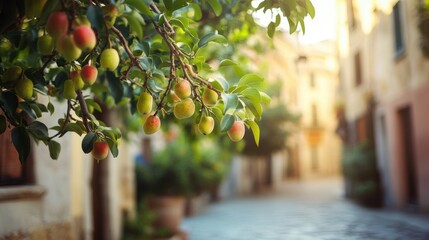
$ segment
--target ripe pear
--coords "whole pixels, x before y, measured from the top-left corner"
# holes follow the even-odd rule
[[[75,60],[79,58],[81,54],[81,49],[77,47],[75,43],[72,35],[64,35],[57,40],[57,49],[59,53],[63,56],[65,60],[69,62]]]
[[[13,66],[6,70],[7,71],[3,74],[2,81],[3,82],[12,82],[16,81],[21,78],[23,72],[21,68],[22,67],[17,66]]]
[[[58,11],[60,12],[53,12],[49,17],[46,23],[46,30],[50,36],[51,35],[54,39],[57,39],[62,36],[66,35],[67,32],[69,27],[69,23],[67,14],[64,12]]]
[[[95,47],[96,43],[96,36],[94,32],[90,26],[83,25],[78,27],[73,31],[73,37],[74,41],[78,47],[82,50],[91,50]]]
[[[76,95],[75,88],[73,80],[69,79],[64,82],[63,93],[63,97],[66,99],[72,99],[76,98]]]
[[[39,37],[37,45],[38,47],[38,51],[43,55],[48,55],[52,53],[54,49],[55,45],[53,38],[49,35],[44,35],[40,37]]]
[[[25,99],[29,99],[32,97],[33,93],[33,82],[24,75],[22,78],[18,80],[15,86],[15,92],[18,97]]]
[[[232,141],[237,142],[241,140],[244,137],[245,131],[244,121],[236,120],[233,124],[231,128],[227,131],[227,133],[229,137]]]
[[[87,65],[86,65],[82,68],[81,72],[81,76],[84,82],[88,85],[93,85],[96,80],[97,80],[98,72],[97,68],[93,66]]]
[[[91,152],[92,155],[94,159],[98,160],[102,160],[105,159],[108,155],[109,151],[109,147],[107,143],[103,141],[99,141],[94,143],[93,148]]]
[[[191,94],[191,86],[189,82],[187,80],[181,79],[174,87],[174,91],[177,96],[182,99],[184,99],[190,96]]]
[[[144,124],[143,129],[146,134],[152,134],[156,132],[160,129],[161,125],[161,123],[159,117],[156,115],[150,115],[146,120]]]
[[[214,127],[214,121],[213,117],[209,116],[203,116],[200,121],[198,125],[199,131],[205,135],[207,135],[211,133],[213,131]]]
[[[151,94],[147,92],[142,92],[144,93],[141,93],[138,99],[137,105],[137,109],[140,114],[144,115],[149,113],[152,111],[153,99],[152,95]]]
[[[70,72],[70,79],[73,80],[74,84],[75,90],[80,89],[82,89],[84,87],[85,83],[82,78],[81,75],[81,70],[75,70]]]
[[[120,60],[119,55],[116,49],[110,48],[106,48],[102,53],[100,57],[100,61],[101,67],[111,71],[113,71],[118,67]]]
[[[195,105],[191,98],[187,98],[177,103],[174,107],[174,116],[178,119],[183,119],[191,117],[194,114],[195,110]]]
[[[217,105],[216,104],[218,99],[218,95],[217,92],[211,89],[207,88],[205,88],[203,92],[202,99],[204,105],[212,107],[211,106]]]

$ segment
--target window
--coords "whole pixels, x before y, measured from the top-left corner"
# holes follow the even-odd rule
[[[318,126],[318,119],[317,108],[316,104],[313,104],[312,107],[312,126],[314,127]]]
[[[7,128],[6,132],[0,135],[0,186],[13,185],[19,185],[31,183],[33,182],[32,163],[32,158],[31,154],[25,164],[21,165],[20,160],[19,162],[18,154],[13,145],[11,137],[11,130]]]
[[[393,8],[393,12],[394,30],[394,39],[395,51],[396,57],[397,57],[403,53],[405,49],[405,47],[402,29],[401,5],[401,1],[398,1]]]
[[[350,29],[355,29],[356,25],[356,18],[355,13],[354,4],[353,0],[348,0],[348,10],[349,14],[348,12],[350,27]]]
[[[358,86],[362,84],[362,76],[361,57],[360,52],[357,52],[354,57],[355,73],[355,86]]]

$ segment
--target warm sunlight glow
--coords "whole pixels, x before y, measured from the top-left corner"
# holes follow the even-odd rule
[[[328,39],[332,39],[335,37],[336,9],[335,0],[313,0],[312,2],[316,10],[316,14],[314,19],[307,17],[305,20],[306,29],[305,34],[299,33],[300,38],[300,42],[304,44],[309,44],[319,42]],[[269,10],[265,13],[259,11],[254,14],[255,19],[260,25],[266,27],[269,23],[275,19],[276,13],[272,14]],[[286,18],[282,18],[282,22],[280,26],[282,31],[288,31],[289,28],[288,23]],[[252,6],[257,6],[260,1],[256,0],[252,2]]]

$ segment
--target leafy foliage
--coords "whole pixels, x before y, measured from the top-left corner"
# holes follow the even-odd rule
[[[58,158],[61,148],[55,139],[69,132],[84,136],[82,143],[83,152],[88,153],[92,151],[94,142],[106,141],[114,157],[118,154],[118,141],[122,135],[118,128],[108,126],[95,116],[102,110],[101,106],[126,108],[125,120],[137,115],[143,121],[149,116],[137,114],[138,96],[144,92],[150,93],[154,101],[150,115],[158,115],[165,119],[171,119],[172,112],[180,100],[175,99],[172,89],[181,77],[190,83],[192,91],[191,98],[195,105],[195,112],[190,119],[197,123],[202,115],[213,116],[222,133],[228,131],[234,120],[241,119],[253,132],[257,143],[259,139],[259,127],[256,123],[262,116],[262,104],[267,103],[267,95],[259,90],[264,79],[256,75],[236,71],[234,79],[226,78],[229,74],[223,70],[237,64],[228,59],[214,59],[208,50],[214,48],[221,51],[229,42],[236,43],[245,40],[254,24],[252,13],[260,8],[264,11],[276,9],[287,18],[292,32],[300,25],[304,29],[303,20],[306,15],[314,17],[314,8],[309,0],[263,1],[255,9],[245,0],[209,0],[205,1],[187,0],[166,0],[153,2],[149,0],[102,1],[82,0],[47,0],[27,1],[12,0],[0,3],[0,132],[4,131],[5,127],[13,128],[12,137],[21,161],[25,161],[30,151],[30,136],[37,143],[41,142],[47,146],[53,159]],[[85,83],[79,83],[73,72],[78,72],[86,65],[95,66],[98,72],[95,82],[84,79]],[[217,103],[213,106],[205,105],[201,92],[207,88],[214,90],[218,95]],[[63,111],[63,117],[58,117],[56,126],[48,126],[38,119],[48,114],[52,115],[55,111]],[[268,27],[268,33],[271,37],[282,19],[277,17],[274,26]],[[78,35],[75,30],[81,26],[91,26],[85,35]],[[65,102],[67,107],[63,109],[53,107],[56,101]],[[213,59],[221,63],[217,68],[210,64]],[[54,13],[59,13],[56,19],[52,20]]]

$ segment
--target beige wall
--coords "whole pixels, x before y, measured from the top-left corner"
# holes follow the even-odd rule
[[[394,39],[394,24],[392,10],[398,0],[353,1],[357,23],[355,29],[351,29],[350,18],[350,11],[347,7],[347,0],[338,0],[339,8],[338,32],[341,79],[340,90],[346,106],[346,117],[349,122],[354,121],[366,111],[367,96],[373,95],[376,102],[375,132],[378,162],[382,177],[387,206],[405,207],[407,195],[404,160],[403,153],[404,145],[401,138],[398,112],[401,107],[410,106],[412,110],[414,139],[414,147],[419,193],[418,206],[421,211],[429,211],[429,191],[423,187],[429,185],[429,172],[427,161],[429,141],[429,131],[427,125],[429,118],[428,109],[429,73],[429,61],[423,58],[419,46],[419,40],[417,8],[419,1],[401,0],[402,8],[401,14],[403,35],[405,43],[405,52],[399,56],[395,56]],[[361,52],[363,83],[360,87],[354,85],[354,54],[357,50]],[[385,122],[381,123],[383,118]]]
[[[24,188],[20,187],[7,187],[17,193],[23,192],[30,193],[30,198],[18,198],[7,200],[0,200],[0,237],[35,239],[92,239],[92,202],[91,181],[92,167],[98,167],[89,154],[84,154],[81,149],[82,137],[71,132],[56,140],[61,144],[61,152],[58,160],[51,160],[47,147],[42,144],[38,145],[33,144],[34,156],[35,187],[29,186]],[[125,141],[120,144],[120,156],[115,159],[109,159],[109,167],[110,213],[112,222],[110,231],[114,239],[120,239],[122,223],[122,211],[128,211],[132,217],[135,206],[134,197],[134,171],[133,152]],[[52,119],[63,116],[61,110],[66,108],[59,102],[56,106],[57,111]],[[46,116],[38,120],[45,122],[49,128],[55,124]],[[3,186],[0,190],[0,196],[2,190],[7,189]],[[41,190],[45,194],[38,194]]]

